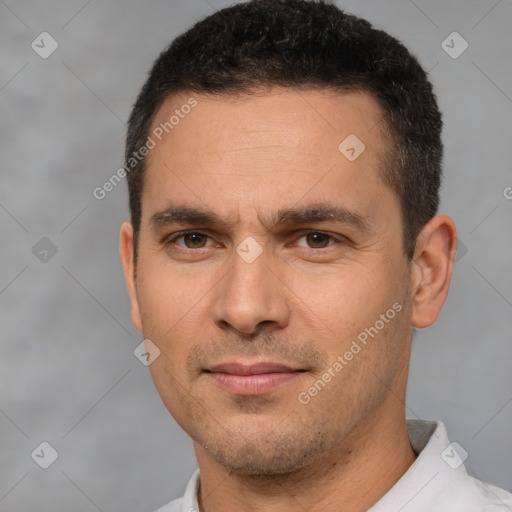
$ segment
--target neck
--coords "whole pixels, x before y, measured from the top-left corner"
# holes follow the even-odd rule
[[[231,474],[210,457],[199,445],[195,447],[201,474],[201,489],[199,497],[200,512],[233,512],[243,510],[250,512],[290,512],[298,509],[327,512],[346,510],[353,512],[365,511],[378,501],[402,476],[415,460],[416,456],[410,444],[403,409],[397,417],[388,417],[379,413],[363,427],[359,426],[353,432],[335,452],[312,463],[298,472],[267,477]],[[388,399],[396,401],[398,397],[391,395]]]

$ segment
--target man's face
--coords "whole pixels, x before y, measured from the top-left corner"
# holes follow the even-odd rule
[[[169,412],[194,440],[198,456],[208,456],[233,471],[249,474],[280,473],[298,469],[346,447],[342,442],[362,436],[369,425],[402,412],[410,342],[410,269],[403,251],[400,206],[398,196],[380,180],[387,144],[382,135],[382,113],[376,101],[368,94],[274,89],[268,93],[242,97],[193,95],[198,103],[151,151],[147,159],[132,317],[135,324],[162,352],[149,367],[157,389]],[[168,99],[156,116],[152,129],[167,121],[191,96],[185,94]],[[193,209],[216,216],[197,215],[189,216]],[[338,215],[324,214],[329,208]]]

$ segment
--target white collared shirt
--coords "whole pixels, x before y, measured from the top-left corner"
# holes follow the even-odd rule
[[[465,453],[458,443],[449,442],[444,424],[440,421],[431,421],[407,419],[407,428],[411,444],[417,455],[417,459],[391,489],[376,503],[367,512],[503,512],[512,511],[512,494],[493,485],[482,482],[468,475],[463,463]],[[198,468],[190,479],[183,497],[175,500],[164,506],[155,512],[199,512],[197,497],[200,473]]]

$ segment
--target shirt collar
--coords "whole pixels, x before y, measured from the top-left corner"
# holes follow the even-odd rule
[[[411,446],[417,455],[416,459],[406,472],[396,483],[368,512],[388,512],[392,510],[423,512],[431,512],[439,503],[440,496],[453,494],[454,490],[461,488],[468,476],[462,459],[463,454],[457,450],[455,443],[450,444],[444,424],[440,421],[431,421],[412,419],[407,419],[407,427]]]

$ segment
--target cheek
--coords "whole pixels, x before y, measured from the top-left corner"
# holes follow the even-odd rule
[[[138,291],[141,315],[143,337],[152,341],[160,351],[158,358],[148,367],[157,390],[162,400],[169,409],[176,407],[175,398],[179,392],[178,383],[186,381],[184,373],[187,346],[191,345],[184,338],[192,334],[190,330],[194,318],[193,311],[190,311],[190,301],[183,294],[177,293],[162,279],[146,276]]]
[[[197,341],[199,328],[202,324],[198,317],[201,303],[200,294],[204,294],[194,283],[190,284],[177,273],[166,270],[154,265],[151,270],[149,264],[146,272],[138,285],[138,293],[141,315],[143,336],[154,342],[160,350],[160,356],[148,367],[156,389],[163,403],[180,424],[185,404],[189,407],[186,390],[190,384],[185,369],[189,349]]]
[[[201,300],[208,294],[208,287],[205,282],[192,274],[185,275],[176,268],[171,268],[165,264],[161,264],[157,261],[149,262],[140,271],[142,277],[137,284],[137,293],[140,309],[144,336],[162,340],[166,339],[176,331],[182,329],[182,324],[187,323],[196,315],[201,306]]]
[[[379,315],[385,313],[397,300],[401,300],[403,295],[400,291],[402,286],[401,279],[393,274],[389,269],[379,268],[374,265],[365,265],[353,262],[349,265],[342,265],[316,273],[312,276],[308,276],[304,273],[293,280],[292,290],[297,298],[296,305],[302,312],[299,316],[303,316],[312,320],[317,324],[323,325],[325,330],[335,333],[342,339],[346,340],[348,336],[356,335],[358,331],[373,324],[379,319]]]

